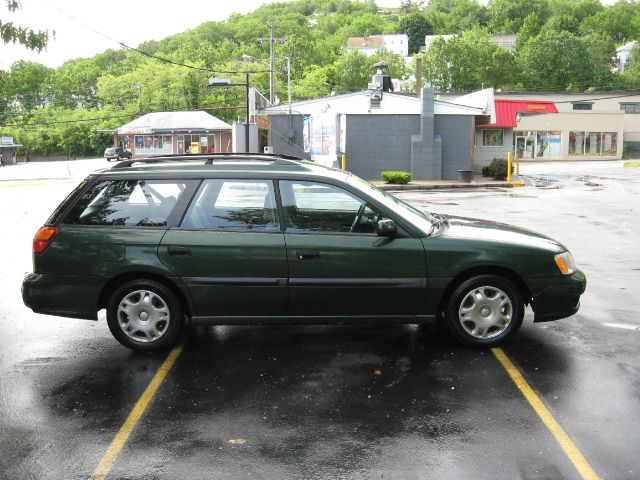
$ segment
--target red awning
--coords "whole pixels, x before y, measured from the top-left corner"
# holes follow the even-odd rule
[[[553,102],[543,101],[507,100],[495,100],[496,122],[492,124],[477,125],[477,127],[508,128],[514,128],[517,126],[516,113],[558,113],[558,112]]]

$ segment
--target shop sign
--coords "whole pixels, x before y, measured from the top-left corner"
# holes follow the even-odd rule
[[[13,137],[3,136],[1,138],[1,144],[4,145],[13,145],[14,143],[14,139]]]
[[[152,132],[151,127],[121,127],[117,129],[118,135],[138,135],[151,134]]]
[[[545,104],[528,104],[527,106],[527,110],[530,111],[542,111],[546,112],[547,110],[547,105]]]

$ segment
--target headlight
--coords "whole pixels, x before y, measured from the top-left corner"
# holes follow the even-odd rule
[[[573,258],[570,252],[567,251],[554,256],[554,259],[560,271],[565,275],[570,275],[576,271],[576,266]]]

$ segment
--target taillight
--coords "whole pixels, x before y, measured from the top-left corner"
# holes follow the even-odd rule
[[[59,230],[55,227],[51,227],[45,226],[39,229],[34,237],[33,242],[33,253],[36,254],[42,253],[49,245]]]

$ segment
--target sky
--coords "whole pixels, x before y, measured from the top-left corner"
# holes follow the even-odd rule
[[[4,5],[5,1],[0,0],[0,16],[4,22],[11,21],[16,24],[40,30],[56,30],[55,38],[51,39],[46,50],[40,53],[31,52],[23,47],[0,43],[0,69],[8,70],[13,62],[20,60],[32,60],[51,67],[57,67],[67,60],[82,57],[90,57],[109,48],[120,49],[119,45],[105,36],[134,47],[147,40],[160,40],[166,37],[195,27],[206,21],[219,21],[227,19],[232,13],[247,13],[271,1],[259,0],[216,1],[212,0],[183,0],[167,3],[154,0],[110,0],[106,2],[87,0],[21,0],[22,9],[10,14]],[[401,0],[377,0],[379,6],[400,6]]]
[[[149,40],[160,40],[166,37],[195,27],[206,21],[219,21],[227,19],[232,13],[247,13],[264,4],[273,3],[266,0],[181,0],[177,2],[166,3],[155,0],[111,0],[104,2],[89,0],[20,0],[23,8],[11,14],[6,9],[4,0],[0,0],[0,15],[3,21],[37,29],[55,30],[56,34],[44,51],[38,54],[19,46],[0,44],[0,69],[8,70],[13,62],[20,60],[35,61],[51,67],[57,67],[67,60],[92,56],[109,48],[116,49],[121,48],[115,40],[136,48],[141,42]],[[396,7],[401,4],[401,0],[375,0],[380,7]],[[608,4],[614,0],[604,0]],[[480,0],[486,4],[488,0]]]

